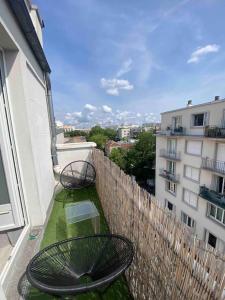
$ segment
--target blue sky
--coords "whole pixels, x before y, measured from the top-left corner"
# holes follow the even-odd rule
[[[179,0],[157,0],[66,0],[62,1],[48,0],[33,0],[39,7],[41,15],[45,22],[44,37],[44,48],[52,70],[51,75],[56,119],[77,126],[85,127],[97,123],[104,125],[119,123],[137,123],[154,121],[160,119],[160,112],[185,106],[188,99],[192,99],[194,104],[204,102],[213,99],[216,94],[225,97],[225,38],[224,34],[225,22],[224,14],[225,8],[225,0]]]

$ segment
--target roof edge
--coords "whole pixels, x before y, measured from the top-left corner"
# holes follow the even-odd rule
[[[24,0],[8,0],[7,2],[11,9],[29,45],[42,70],[46,73],[50,73],[51,71],[50,67],[47,60],[42,47],[38,38],[36,31],[32,22],[31,18]]]
[[[220,100],[215,101],[215,100],[208,102],[198,104],[185,107],[172,110],[168,111],[166,111],[159,114],[163,115],[164,114],[176,112],[188,109],[190,109],[203,106],[208,105],[218,104],[222,102],[225,102],[225,98]]]

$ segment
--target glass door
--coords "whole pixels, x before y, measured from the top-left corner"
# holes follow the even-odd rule
[[[11,126],[9,110],[7,99],[6,90],[5,78],[4,73],[2,52],[0,52],[0,231],[4,231],[10,229],[21,227],[24,225],[24,221],[19,190],[16,171],[15,166],[15,159],[13,151],[12,132],[10,130]]]

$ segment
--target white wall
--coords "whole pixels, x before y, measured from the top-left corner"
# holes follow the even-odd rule
[[[84,142],[82,143],[77,143],[57,144],[56,147],[57,147],[58,163],[61,170],[68,164],[73,161],[79,160],[83,160],[91,162],[92,160],[92,151],[96,146],[96,144],[92,142]]]
[[[31,226],[36,226],[44,224],[47,208],[53,194],[54,188],[54,178],[51,161],[50,135],[47,110],[47,102],[45,92],[45,86],[44,75],[17,23],[5,0],[0,1],[0,31],[4,34],[0,36],[0,44],[4,52],[8,98],[9,103],[17,154],[19,169],[22,185],[25,207]]]

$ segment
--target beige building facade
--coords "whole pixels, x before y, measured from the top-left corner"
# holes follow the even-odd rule
[[[192,106],[190,100],[188,106],[182,109],[162,113],[161,130],[156,139],[156,197],[161,203],[164,206],[173,213],[191,229],[198,238],[204,240],[213,247],[223,252],[225,251],[225,99],[221,100],[216,96],[215,99],[207,103]]]

